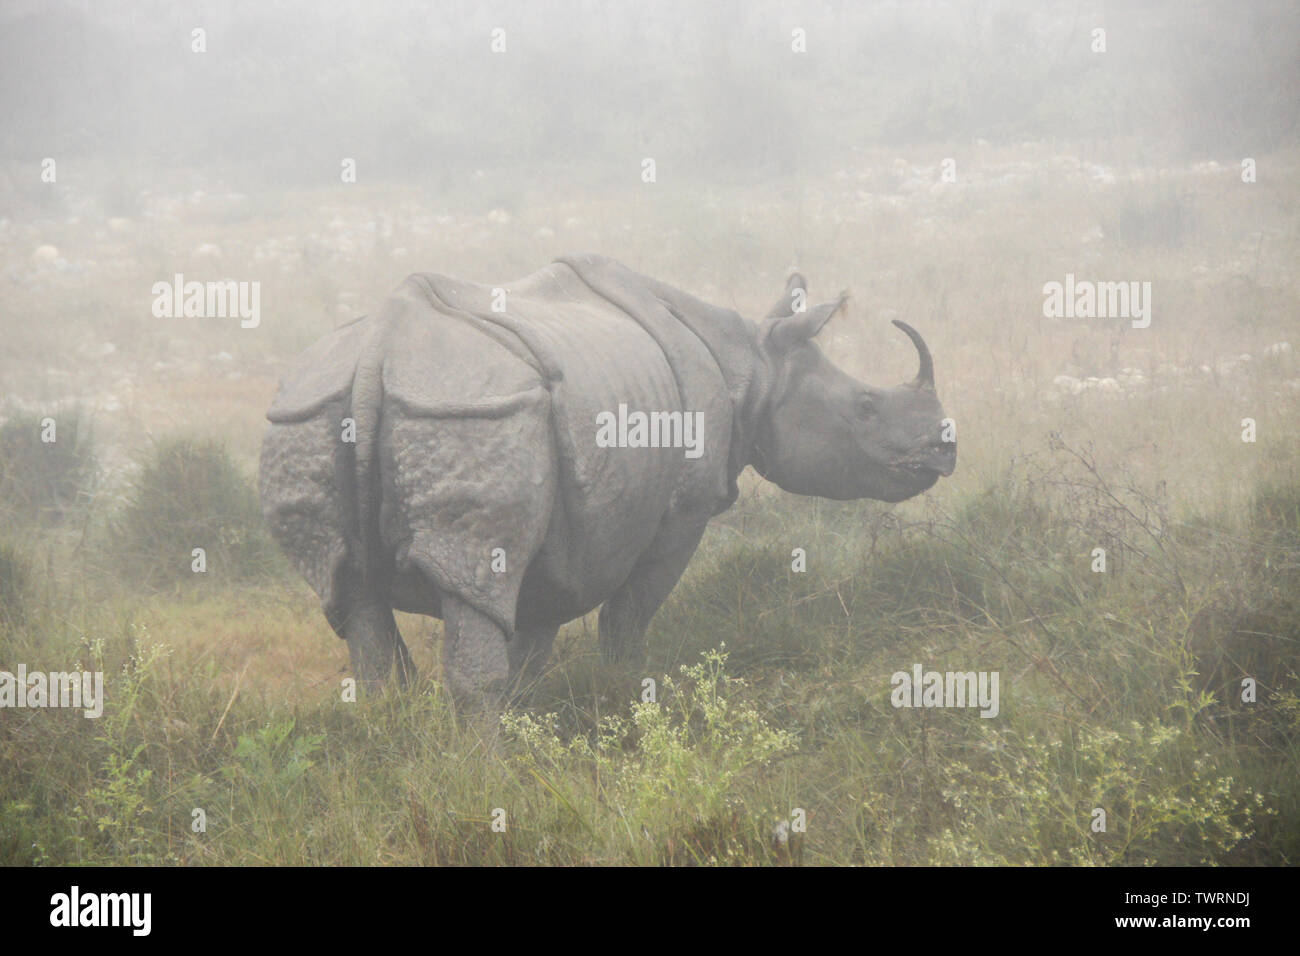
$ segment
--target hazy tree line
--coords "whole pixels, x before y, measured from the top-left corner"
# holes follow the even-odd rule
[[[311,0],[259,0],[206,4],[97,0],[8,0],[0,10],[0,157],[9,162],[84,156],[161,165],[229,167],[268,184],[310,184],[303,156],[366,156],[366,177],[429,180],[479,168],[577,167],[596,179],[618,176],[648,154],[693,173],[757,179],[813,169],[829,156],[839,164],[854,147],[984,139],[997,143],[1036,139],[1133,141],[1168,157],[1263,152],[1296,139],[1298,5],[1291,2],[1153,0],[1123,4],[1053,0],[849,3],[743,2],[452,2],[328,3]],[[206,53],[192,52],[192,29],[206,30]],[[806,30],[806,54],[791,51],[794,29]],[[490,50],[492,29],[504,29],[505,53]],[[1106,53],[1092,52],[1095,27],[1106,30]],[[337,166],[320,163],[316,176],[337,179]]]

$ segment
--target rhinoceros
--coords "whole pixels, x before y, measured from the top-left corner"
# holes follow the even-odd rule
[[[273,535],[319,598],[330,627],[348,644],[353,671],[364,686],[379,687],[396,671],[403,684],[416,673],[392,611],[433,615],[444,620],[444,679],[458,698],[500,699],[541,670],[560,626],[599,607],[599,645],[613,659],[643,654],[643,632],[686,568],[710,520],[737,500],[737,478],[747,465],[789,493],[899,502],[927,490],[955,468],[956,454],[935,389],[932,357],[919,332],[896,320],[920,354],[916,379],[891,389],[866,386],[831,363],[812,340],[846,300],[807,307],[805,280],[796,272],[767,318],[758,324],[601,256],[565,256],[522,280],[494,288],[429,273],[411,274],[376,313],[339,327],[300,355],[270,406],[260,462],[261,506]]]

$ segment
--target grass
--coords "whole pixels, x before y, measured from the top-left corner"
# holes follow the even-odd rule
[[[255,490],[222,444],[185,438],[170,438],[156,443],[140,466],[119,518],[112,524],[110,550],[118,562],[120,576],[144,586],[159,587],[198,580],[229,583],[258,580],[284,567],[264,526]]]
[[[903,205],[860,202],[852,169],[775,202],[746,185],[716,189],[705,209],[685,186],[566,199],[520,193],[509,228],[482,219],[490,200],[466,190],[447,224],[399,190],[281,194],[256,224],[195,210],[181,222],[136,222],[114,279],[15,287],[11,389],[53,403],[32,368],[54,361],[117,411],[95,412],[95,482],[67,484],[78,521],[0,518],[0,670],[103,670],[108,701],[98,721],[60,710],[0,710],[0,863],[359,864],[1292,864],[1300,860],[1300,483],[1291,429],[1300,401],[1289,356],[1230,375],[1214,363],[1294,336],[1294,231],[1285,221],[1296,157],[1271,156],[1269,184],[1172,174],[1157,191],[1053,179],[1045,156],[1028,155],[1031,174],[1017,185],[918,194]],[[744,475],[740,501],[713,523],[685,576],[652,624],[644,666],[611,666],[596,655],[594,615],[563,628],[551,668],[503,720],[455,713],[438,683],[438,622],[398,615],[424,679],[411,693],[345,702],[346,650],[264,537],[251,484],[262,413],[288,356],[418,267],[482,280],[521,275],[570,249],[597,249],[753,317],[771,305],[795,248],[817,291],[855,287],[849,318],[832,322],[822,344],[845,368],[878,384],[911,376],[915,356],[880,314],[888,307],[923,329],[935,354],[942,397],[961,428],[959,470],[924,497],[897,507],[793,498]],[[266,318],[260,331],[140,324],[119,305],[171,268],[167,249],[220,244],[226,272],[264,277]],[[1146,332],[1041,321],[1041,289],[1071,271],[1084,278],[1152,279],[1157,317]],[[923,668],[1000,673],[1000,715],[890,706],[891,674]],[[1149,384],[1125,398],[1053,393],[1052,380],[1073,362],[1099,376],[1138,367]],[[378,209],[395,223],[387,243],[331,257],[316,211],[355,234]],[[45,239],[79,262],[83,233],[53,225]],[[1021,163],[1022,153],[983,150],[990,177]],[[43,488],[39,461],[6,468],[27,489]],[[311,256],[256,257],[269,236]],[[126,360],[164,366],[132,382]],[[891,170],[893,153],[861,157],[872,169]],[[1258,442],[1241,441],[1242,418],[1258,420]],[[208,572],[192,572],[192,548],[205,547]],[[87,361],[106,340],[122,359]],[[1083,261],[1079,236],[1102,227]]]
[[[59,711],[9,711],[0,725],[0,858],[8,863],[357,864],[547,863],[804,864],[1226,864],[1293,863],[1300,853],[1296,642],[1300,547],[1295,534],[1295,490],[1263,482],[1253,509],[1212,535],[1172,520],[1169,531],[1140,509],[1142,489],[1111,485],[1068,446],[1058,446],[1024,474],[1008,474],[949,515],[939,510],[905,526],[869,504],[836,505],[836,520],[876,521],[880,532],[819,551],[818,517],[781,499],[750,500],[746,537],[712,531],[694,568],[651,628],[651,665],[632,669],[599,662],[580,622],[565,629],[558,660],[519,708],[500,717],[456,715],[433,678],[411,693],[345,703],[341,686],[343,653],[296,584],[137,601],[126,591],[71,613],[5,623],[2,660],[106,672],[106,714],[98,721]],[[890,675],[916,662],[935,670],[998,670],[1003,685],[999,720],[961,711],[895,709],[889,705]],[[1102,524],[1125,561],[1101,575],[1090,571],[1087,545],[1096,540],[1099,498],[1125,514]],[[266,671],[311,653],[315,667],[278,680]],[[250,635],[279,626],[273,643],[231,644],[244,619]],[[792,572],[787,542],[809,542],[809,571]],[[1241,675],[1259,679],[1258,703],[1239,701]],[[1155,530],[1171,537],[1164,554],[1143,545]],[[776,840],[776,827],[800,818],[807,828]],[[1105,811],[1106,831],[1092,830],[1095,811]]]
[[[0,425],[0,513],[8,524],[37,525],[58,524],[82,509],[93,490],[97,475],[94,441],[89,412],[78,405],[52,408],[49,414],[22,412],[10,415]]]

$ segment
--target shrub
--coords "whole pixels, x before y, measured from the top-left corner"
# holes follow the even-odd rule
[[[1160,722],[1144,725],[1134,720],[1121,729],[1084,730],[1064,736],[999,730],[978,724],[985,756],[945,764],[943,792],[956,821],[938,837],[936,862],[944,864],[1211,865],[1252,835],[1256,814],[1265,813],[1262,795],[1215,771],[1211,755],[1195,752],[1192,736]],[[1093,831],[1100,818],[1097,809],[1105,812],[1105,830]]]
[[[88,417],[78,405],[48,413],[26,413],[10,417],[0,428],[0,508],[6,521],[17,523],[30,521],[59,522],[88,494],[96,473],[92,434]],[[55,440],[44,441],[43,436],[51,434]]]
[[[11,543],[0,541],[0,628],[22,624],[26,618],[28,607],[28,592],[31,576],[31,566],[27,556]]]
[[[122,574],[149,585],[161,586],[195,579],[193,550],[203,548],[206,578],[224,582],[253,580],[280,566],[277,553],[263,525],[256,493],[222,444],[175,437],[158,443],[141,467],[120,520],[115,525],[115,548],[123,563]]]
[[[601,795],[633,829],[658,839],[695,841],[735,815],[731,792],[746,772],[764,766],[797,748],[797,736],[787,731],[773,729],[741,694],[745,681],[725,675],[726,653],[720,650],[706,652],[701,663],[681,666],[682,680],[664,677],[661,693],[663,700],[634,704],[630,718],[603,716],[591,736],[577,735],[565,742],[553,730],[558,718],[553,713],[538,720],[527,714],[506,714],[501,718],[503,726],[525,749],[519,760],[542,773],[571,773],[584,767],[595,777]]]
[[[1193,202],[1189,195],[1171,187],[1165,188],[1133,187],[1125,190],[1116,215],[1105,223],[1106,233],[1124,246],[1155,246],[1173,248],[1182,246],[1195,229]]]

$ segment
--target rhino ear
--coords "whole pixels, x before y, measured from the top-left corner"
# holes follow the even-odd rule
[[[801,302],[806,302],[806,293],[807,287],[806,280],[802,274],[797,271],[792,271],[787,280],[785,290],[782,296],[773,306],[767,315],[768,319],[795,314],[795,293],[797,289],[801,294],[800,298]]]
[[[801,313],[770,317],[766,324],[765,339],[771,350],[778,354],[785,352],[801,343],[812,339],[836,312],[840,310],[847,300],[848,292],[843,292],[835,302],[822,304]]]

